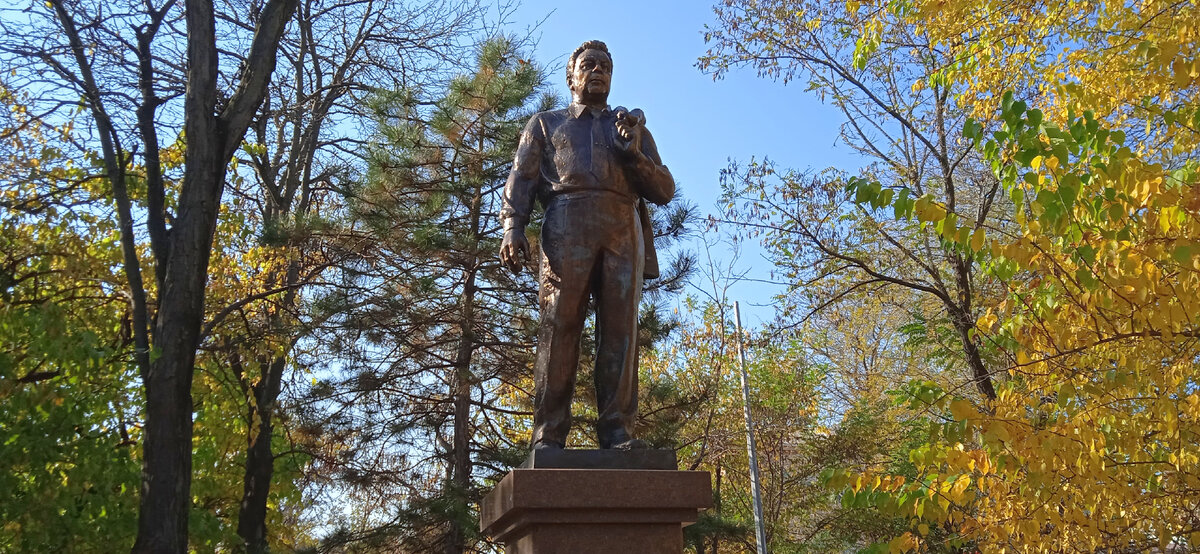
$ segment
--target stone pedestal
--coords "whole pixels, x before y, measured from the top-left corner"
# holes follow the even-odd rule
[[[491,538],[506,545],[506,554],[607,554],[615,552],[633,554],[680,554],[683,548],[682,527],[695,521],[699,509],[710,507],[712,502],[711,481],[707,472],[654,469],[540,469],[536,459],[532,459],[532,468],[512,470],[481,503],[481,529]]]

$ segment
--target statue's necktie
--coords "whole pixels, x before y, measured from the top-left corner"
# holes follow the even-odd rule
[[[604,128],[605,120],[596,112],[588,109],[590,117],[590,129],[591,139],[589,147],[590,170],[598,183],[602,183],[607,177],[609,161],[607,154],[608,146]]]

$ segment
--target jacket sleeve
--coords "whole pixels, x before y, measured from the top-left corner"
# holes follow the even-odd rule
[[[665,205],[673,198],[675,191],[675,182],[668,168],[663,165],[652,136],[647,129],[643,129],[641,148],[643,156],[638,156],[632,169],[634,179],[638,186],[639,194],[645,199],[658,205]]]
[[[545,146],[545,136],[540,113],[531,118],[522,132],[512,168],[502,194],[502,207],[499,218],[505,230],[516,228],[523,230],[528,223],[540,181],[542,156]]]

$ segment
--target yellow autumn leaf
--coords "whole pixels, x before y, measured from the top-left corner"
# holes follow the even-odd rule
[[[934,201],[932,195],[926,194],[919,198],[914,205],[914,212],[917,216],[919,221],[928,222],[933,222],[943,220],[947,213],[945,209]]]
[[[978,411],[973,407],[969,401],[962,399],[955,399],[949,404],[949,409],[953,417],[957,420],[965,420],[971,417],[978,415]]]
[[[980,228],[975,229],[970,238],[970,245],[972,250],[977,252],[982,250],[985,244],[985,233],[981,226]]]

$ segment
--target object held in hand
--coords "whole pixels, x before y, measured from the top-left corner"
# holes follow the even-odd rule
[[[614,110],[616,113],[616,118],[618,122],[627,122],[630,126],[644,125],[646,121],[644,113],[641,109],[628,110],[623,107],[619,106]]]
[[[640,131],[639,127],[644,126],[645,122],[645,117],[644,112],[640,109],[627,110],[626,108],[620,106],[614,109],[616,117],[616,124],[618,133],[622,139],[640,148]]]

